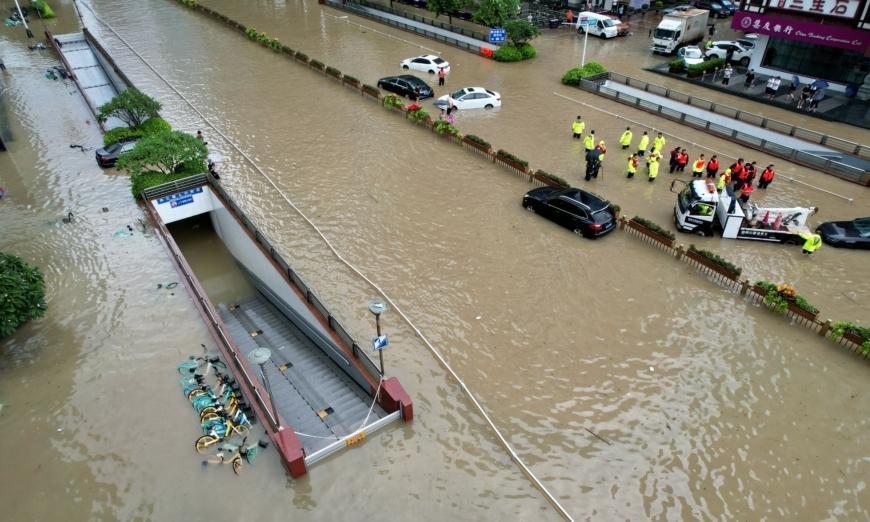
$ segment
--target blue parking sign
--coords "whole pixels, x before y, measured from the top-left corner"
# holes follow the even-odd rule
[[[378,337],[373,338],[372,342],[373,348],[376,351],[385,349],[389,344],[387,334],[385,334]]]
[[[489,34],[489,43],[504,43],[506,39],[506,32],[504,28],[491,28]]]

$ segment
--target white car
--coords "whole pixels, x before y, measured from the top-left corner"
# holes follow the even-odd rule
[[[433,74],[437,73],[439,69],[443,68],[448,75],[450,71],[450,63],[435,55],[424,55],[413,58],[409,58],[401,62],[400,65],[404,71],[410,69]]]
[[[705,53],[708,58],[718,58],[724,60],[730,55],[730,61],[738,63],[743,66],[748,66],[751,60],[753,49],[746,48],[737,41],[714,41],[711,48],[706,50]]]
[[[677,57],[683,60],[686,66],[698,64],[702,63],[704,60],[704,53],[697,47],[681,47],[677,52]]]
[[[467,109],[484,108],[488,109],[501,106],[501,95],[497,92],[491,91],[481,87],[466,87],[456,91],[451,94],[442,96],[435,102],[436,106],[444,108],[450,105],[452,99],[452,105],[458,109]]]

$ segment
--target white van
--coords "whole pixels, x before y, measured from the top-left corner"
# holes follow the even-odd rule
[[[618,34],[618,22],[608,16],[592,12],[582,12],[576,15],[578,32],[585,31],[595,36],[599,36],[605,38],[615,38]]]

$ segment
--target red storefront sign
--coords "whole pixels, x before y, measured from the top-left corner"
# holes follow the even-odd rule
[[[756,33],[781,38],[812,43],[824,46],[849,49],[861,53],[866,52],[870,41],[870,31],[857,29],[838,25],[825,24],[782,17],[738,11],[734,15],[731,26],[736,30],[749,33]]]

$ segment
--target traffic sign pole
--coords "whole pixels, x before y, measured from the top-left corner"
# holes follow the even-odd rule
[[[585,65],[586,51],[587,47],[588,35],[588,28],[585,22],[589,19],[584,17],[580,19],[582,25],[584,30],[584,40],[582,56],[581,61],[581,68]]]

